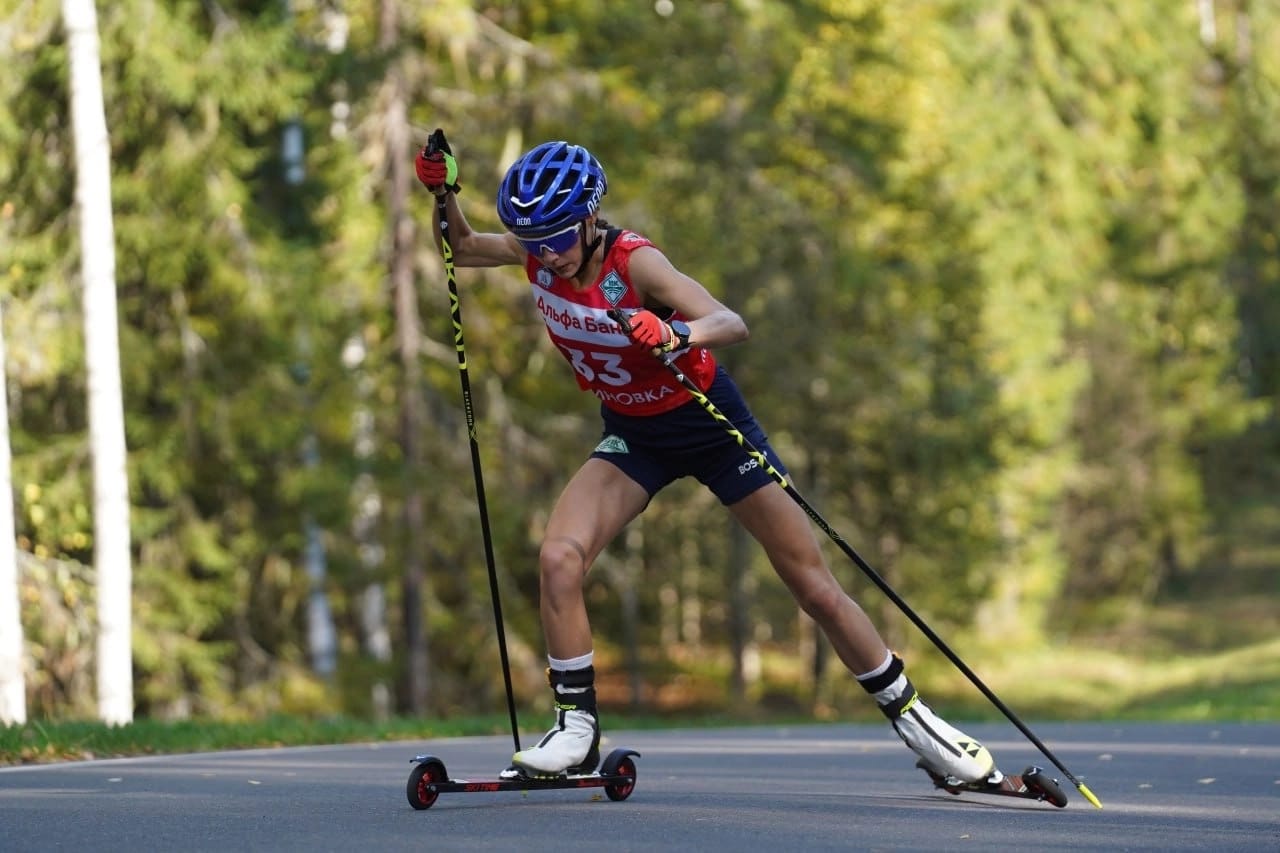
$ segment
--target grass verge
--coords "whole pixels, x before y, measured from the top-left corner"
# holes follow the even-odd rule
[[[1280,722],[1280,637],[1214,653],[1189,656],[1170,654],[1140,658],[1114,650],[1082,648],[1026,654],[983,666],[982,680],[1025,720],[1115,720]],[[509,720],[505,714],[445,719],[401,718],[380,722],[343,718],[272,717],[252,722],[139,720],[119,728],[87,721],[32,721],[20,726],[0,726],[0,765],[9,765],[183,752],[439,738],[509,733]],[[817,722],[834,718],[790,710],[773,714],[754,708],[743,714],[720,712],[640,716],[608,711],[610,728],[623,729]],[[931,702],[958,720],[1004,719],[961,674],[948,666],[925,666],[921,675]],[[881,719],[867,702],[849,703],[852,713],[838,718],[869,721]],[[521,720],[535,719],[522,711]]]

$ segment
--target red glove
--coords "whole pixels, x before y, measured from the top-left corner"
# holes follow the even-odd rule
[[[631,314],[623,328],[633,342],[663,352],[670,352],[675,336],[670,326],[649,309],[642,309]]]
[[[458,167],[442,130],[438,128],[430,137],[426,146],[420,150],[415,158],[415,170],[418,178],[431,192],[440,195],[443,187],[456,193],[461,189],[458,183]]]

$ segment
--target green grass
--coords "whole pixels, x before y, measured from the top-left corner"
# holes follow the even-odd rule
[[[1106,647],[1050,650],[1011,657],[1003,663],[986,661],[980,674],[986,684],[1025,720],[1280,721],[1280,637],[1217,652],[1186,656],[1169,651],[1140,658]],[[119,728],[85,721],[33,721],[21,726],[0,727],[0,765],[7,765],[183,752],[508,734],[508,716],[504,713],[451,719],[395,719],[380,723],[343,718],[272,717],[253,722],[140,720]],[[835,719],[876,721],[880,719],[868,702],[840,702],[852,714],[814,715],[794,707],[772,713],[757,706],[742,715],[721,710],[657,715],[634,715],[609,710],[609,728],[622,729],[786,723]],[[921,678],[930,701],[958,720],[998,720],[1002,717],[959,672],[936,664],[922,667]],[[541,722],[541,716],[522,711],[521,720]]]
[[[330,744],[432,739],[465,736],[510,734],[510,722],[505,713],[444,720],[400,718],[378,723],[347,718],[308,719],[280,716],[253,722],[137,720],[125,726],[112,726],[90,721],[32,721],[20,726],[0,726],[0,766],[177,753]],[[651,729],[684,726],[723,726],[765,722],[797,722],[797,717],[728,716],[719,714],[631,715],[609,713],[610,727],[621,729]]]
[[[1075,648],[1068,651],[1050,650],[1021,655],[983,673],[983,680],[1022,716],[1039,719],[1084,720],[1094,719],[1184,721],[1280,721],[1280,637],[1214,653],[1189,655],[1167,652],[1140,658],[1113,649]],[[981,698],[957,672],[933,679],[931,694],[938,704],[955,711],[956,715],[989,716]]]
[[[111,757],[263,747],[273,747],[487,734],[502,730],[498,717],[443,721],[400,719],[379,723],[342,718],[318,719],[274,717],[252,722],[230,722],[189,720],[172,722],[142,719],[121,727],[86,721],[29,721],[26,725],[0,727],[0,765]]]

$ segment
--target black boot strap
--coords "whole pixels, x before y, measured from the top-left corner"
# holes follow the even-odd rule
[[[916,703],[919,697],[917,692],[908,678],[904,692],[896,699],[879,707],[885,716],[892,721],[900,717]]]

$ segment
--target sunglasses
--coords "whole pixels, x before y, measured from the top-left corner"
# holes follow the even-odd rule
[[[557,255],[563,254],[570,250],[577,242],[582,223],[578,222],[567,228],[554,233],[534,238],[525,238],[517,235],[517,240],[526,251],[535,257],[541,257],[543,253],[549,251]]]

